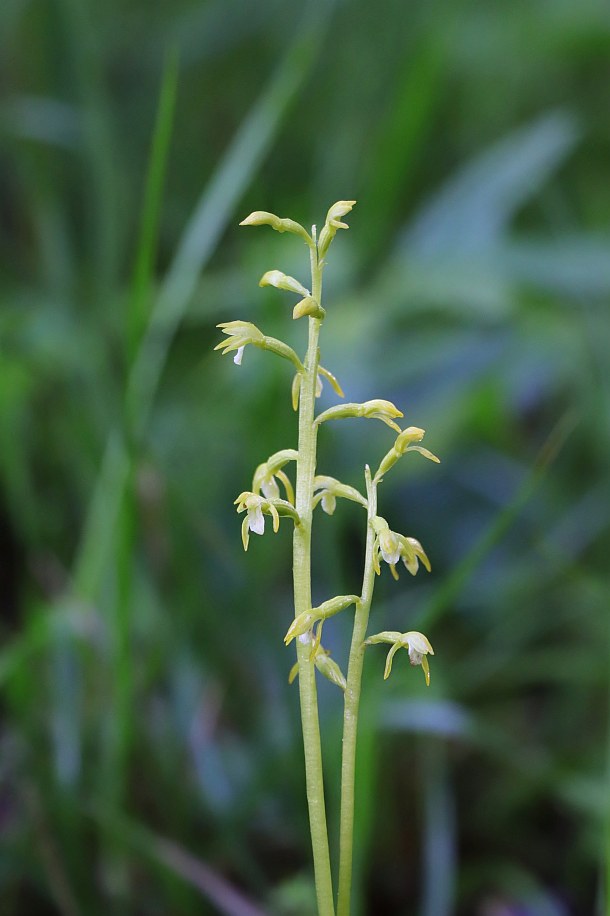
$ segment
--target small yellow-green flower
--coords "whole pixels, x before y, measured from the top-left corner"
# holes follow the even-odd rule
[[[242,525],[242,539],[244,550],[248,549],[250,531],[261,536],[265,529],[265,514],[272,516],[274,533],[279,530],[280,515],[292,517],[295,524],[299,524],[300,518],[293,505],[285,500],[273,498],[266,498],[251,491],[243,491],[235,501],[238,513],[246,512]]]
[[[421,544],[417,539],[400,534],[391,530],[386,520],[380,516],[376,516],[370,521],[376,535],[373,551],[373,563],[375,571],[379,576],[381,569],[379,559],[382,558],[390,567],[391,572],[396,581],[399,577],[395,567],[400,559],[412,576],[417,573],[420,560],[429,573],[431,569],[431,564]]]
[[[403,633],[396,631],[385,631],[367,638],[364,645],[370,645],[382,643],[390,643],[391,647],[387,657],[384,674],[384,679],[388,678],[392,669],[393,657],[400,648],[405,648],[408,652],[410,664],[414,666],[422,665],[427,687],[430,683],[430,670],[427,655],[434,655],[434,651],[429,641],[425,635],[417,631],[410,631]]]
[[[259,346],[264,346],[265,337],[259,329],[252,323],[239,320],[224,322],[217,325],[228,338],[215,346],[214,350],[222,350],[222,355],[235,351],[234,361],[236,365],[241,365],[244,350],[246,345],[251,344],[255,344]]]
[[[228,338],[215,346],[214,350],[221,350],[223,355],[235,351],[234,361],[237,365],[241,365],[244,349],[249,344],[274,353],[291,361],[299,374],[303,369],[302,363],[292,348],[282,341],[265,335],[254,324],[241,320],[236,320],[228,322],[223,322],[217,325]]]
[[[356,201],[338,201],[330,207],[327,214],[325,223],[320,234],[318,245],[319,258],[323,258],[327,251],[338,229],[348,229],[349,225],[342,221],[342,218],[348,214],[356,203]]]
[[[265,520],[263,510],[272,516],[274,533],[279,530],[279,514],[273,502],[259,495],[249,492],[243,492],[235,501],[238,513],[246,512],[242,525],[242,539],[244,550],[248,549],[250,531],[261,536],[265,529]]]
[[[415,442],[419,442],[424,438],[425,431],[418,427],[411,426],[400,432],[393,446],[387,454],[383,458],[375,475],[375,479],[378,483],[385,473],[407,452],[416,451],[428,459],[436,463],[440,463],[440,459],[426,448],[412,444]]]

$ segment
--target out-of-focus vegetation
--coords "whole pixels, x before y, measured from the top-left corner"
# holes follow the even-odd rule
[[[8,916],[100,914],[311,914],[310,862],[296,689],[286,684],[293,657],[281,641],[291,614],[289,530],[254,540],[244,557],[232,501],[261,460],[296,441],[288,368],[262,353],[248,351],[241,370],[212,352],[218,321],[245,318],[302,348],[301,330],[280,294],[255,287],[262,271],[276,266],[299,276],[307,252],[296,239],[235,228],[251,209],[265,209],[306,222],[321,220],[333,200],[356,198],[359,205],[328,266],[324,364],[336,372],[350,401],[380,396],[398,403],[444,463],[406,462],[387,480],[381,498],[391,526],[419,536],[433,562],[432,576],[380,581],[372,627],[426,630],[436,650],[431,689],[404,663],[383,683],[383,653],[367,657],[359,757],[356,870],[360,914],[569,916],[607,912],[603,891],[607,800],[610,327],[610,122],[607,117],[610,20],[605,0],[500,0],[283,3],[279,1],[5,0],[0,6],[0,497],[2,560],[0,791],[0,910]],[[317,517],[316,599],[357,590],[363,543],[361,514],[342,504],[333,518]],[[364,420],[322,431],[319,470],[358,483],[354,469],[375,461]],[[331,823],[337,811],[341,697],[335,687],[320,685]],[[344,662],[348,622],[332,621],[324,632],[337,660]]]

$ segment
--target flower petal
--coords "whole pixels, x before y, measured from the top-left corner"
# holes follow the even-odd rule
[[[249,530],[261,536],[264,532],[265,521],[260,504],[256,506],[248,509],[247,516]]]

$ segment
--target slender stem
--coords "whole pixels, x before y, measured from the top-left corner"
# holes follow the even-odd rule
[[[351,901],[356,752],[358,717],[362,672],[365,648],[364,644],[373,594],[375,578],[373,559],[375,533],[370,522],[377,513],[377,498],[376,483],[371,481],[370,471],[367,466],[366,475],[368,506],[368,515],[365,562],[361,600],[356,610],[349,660],[345,695],[341,787],[340,836],[340,856],[337,916],[349,916]]]
[[[311,634],[297,639],[297,653],[299,668],[299,685],[306,774],[306,783],[318,910],[320,916],[335,916],[325,806],[322,761],[314,662],[311,657]],[[311,534],[313,487],[316,461],[317,427],[313,424],[318,364],[318,340],[321,321],[310,317],[308,346],[300,389],[298,454],[296,477],[296,508],[300,520],[294,531],[293,548],[293,567],[295,616],[311,608]],[[316,249],[311,247],[312,295],[319,303],[321,295],[321,268],[318,262]]]

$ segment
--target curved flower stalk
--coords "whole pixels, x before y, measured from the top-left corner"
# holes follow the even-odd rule
[[[388,564],[394,578],[398,578],[396,567],[400,560],[413,576],[421,564],[430,572],[430,562],[420,542],[391,530],[386,520],[377,512],[378,490],[384,475],[406,453],[414,450],[435,463],[440,459],[420,445],[425,430],[413,425],[402,430],[396,421],[404,415],[390,400],[374,399],[361,403],[340,403],[315,416],[315,403],[326,380],[341,399],[345,394],[333,373],[319,364],[319,334],[327,313],[322,304],[322,271],[336,233],[349,227],[344,221],[356,201],[338,201],[330,207],[319,237],[314,225],[309,233],[298,222],[264,211],[254,211],[240,224],[246,226],[265,226],[299,236],[309,248],[311,279],[309,287],[278,269],[267,270],[258,284],[300,297],[293,308],[293,319],[307,318],[308,333],[307,348],[302,360],[285,342],[265,336],[255,325],[244,321],[223,322],[219,327],[228,338],[215,348],[235,355],[234,360],[239,366],[246,346],[252,345],[288,359],[296,370],[292,385],[292,404],[298,415],[298,447],[281,449],[255,468],[251,490],[242,492],[236,501],[238,513],[243,513],[242,534],[244,549],[248,548],[250,533],[264,534],[266,518],[271,517],[274,532],[278,530],[281,516],[293,518],[293,553],[294,614],[283,641],[296,647],[297,660],[290,671],[289,682],[298,678],[305,761],[306,785],[319,916],[350,916],[356,745],[362,672],[366,646],[384,642],[390,644],[384,677],[389,677],[395,652],[404,647],[412,665],[421,665],[429,685],[428,655],[434,653],[426,636],[416,632],[383,631],[367,639],[367,629],[376,578],[381,572],[381,561]],[[334,515],[340,498],[366,509],[366,545],[361,593],[336,596],[315,607],[312,603],[311,564],[312,514],[318,504],[327,515]],[[351,417],[378,419],[398,435],[373,476],[365,467],[366,495],[327,474],[316,475],[317,434],[326,421]],[[339,687],[344,694],[338,892],[335,908],[326,818],[317,699],[317,673]],[[346,675],[320,642],[325,621],[354,605],[352,638]],[[293,461],[297,467],[294,487],[284,468]]]

